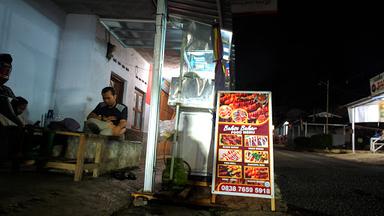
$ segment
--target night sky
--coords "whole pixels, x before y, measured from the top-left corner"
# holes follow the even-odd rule
[[[380,5],[362,1],[354,5],[338,3],[331,1],[279,1],[279,10],[277,14],[252,15],[234,17],[234,42],[236,46],[236,89],[241,90],[272,90],[274,111],[280,113],[279,117],[284,118],[283,114],[292,109],[300,109],[310,114],[316,111],[325,111],[326,95],[326,87],[318,84],[322,81],[330,80],[330,112],[340,112],[340,106],[369,95],[369,79],[377,74],[384,72],[384,10]]]

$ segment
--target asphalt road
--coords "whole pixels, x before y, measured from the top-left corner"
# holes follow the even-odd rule
[[[331,158],[313,153],[288,151],[281,149],[275,149],[275,173],[277,176],[277,184],[279,185],[284,201],[288,204],[289,213],[295,215],[379,215],[384,215],[384,166],[377,166]]]

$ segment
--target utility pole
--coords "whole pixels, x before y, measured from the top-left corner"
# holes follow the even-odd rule
[[[152,76],[151,101],[148,130],[148,134],[146,152],[145,168],[144,185],[143,191],[147,193],[152,193],[154,189],[155,174],[156,156],[157,139],[159,118],[159,106],[161,87],[161,76],[163,68],[165,45],[166,34],[167,26],[167,0],[157,0],[156,27],[156,32],[154,40],[154,51],[153,58],[154,64]]]
[[[329,80],[327,80],[327,91],[326,106],[326,134],[328,134],[328,119],[329,115],[328,117],[329,111]]]

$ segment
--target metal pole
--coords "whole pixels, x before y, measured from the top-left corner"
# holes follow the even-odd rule
[[[174,168],[175,157],[177,156],[178,142],[178,133],[179,127],[178,129],[180,114],[180,105],[178,102],[176,106],[175,129],[175,133],[173,139],[173,144],[171,160],[170,173],[170,180],[173,180]]]
[[[355,109],[353,106],[352,111],[352,152],[355,153]]]
[[[326,126],[325,133],[328,134],[328,121],[329,105],[329,80],[327,80],[327,93],[326,108]]]
[[[223,26],[223,20],[222,11],[221,2],[220,0],[216,0],[217,9],[219,17],[219,21],[220,27],[221,29]]]
[[[166,0],[158,0],[157,4],[156,25],[156,32],[154,44],[154,69],[152,75],[151,102],[149,118],[148,135],[146,153],[145,169],[144,184],[144,192],[153,192],[154,177],[156,161],[157,133],[158,135],[159,109],[159,105],[161,82],[161,75],[163,66],[164,56],[165,43],[166,29],[167,18],[166,11]]]
[[[182,41],[180,53],[180,63],[179,78],[177,97],[176,111],[175,132],[173,142],[172,155],[171,159],[170,174],[170,180],[173,180],[174,172],[175,157],[179,156],[178,155],[178,147],[179,141],[178,143],[179,133],[180,112],[180,105],[181,107],[180,101],[180,97],[182,92],[182,88],[184,71],[184,57],[185,49],[187,42],[187,34],[185,30],[183,30],[182,39]]]

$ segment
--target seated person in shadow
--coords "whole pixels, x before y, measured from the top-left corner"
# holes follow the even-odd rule
[[[384,141],[384,130],[383,130],[379,132],[379,137],[381,141]]]
[[[10,126],[25,125],[25,121],[21,116],[26,109],[28,104],[28,101],[22,97],[15,97],[10,103],[11,109],[2,109],[4,108],[3,106],[0,112],[0,124],[3,126]]]
[[[384,130],[377,130],[372,137],[373,138],[379,138],[380,140],[384,140]]]
[[[14,100],[16,97],[13,92],[12,89],[5,85],[8,81],[10,77],[12,70],[12,64],[13,60],[10,54],[5,53],[1,53],[3,54],[0,54],[0,108],[1,120],[2,126],[17,126],[24,127],[24,124],[17,115],[20,115],[15,112],[17,111],[13,109],[13,105],[11,104],[11,100]]]
[[[12,166],[13,170],[19,170],[20,163],[22,162],[24,156],[23,147],[24,140],[25,136],[25,131],[23,126],[25,125],[24,120],[20,116],[27,108],[28,101],[21,97],[15,97],[9,104],[5,103],[1,103],[0,110],[0,133],[2,148],[3,154],[7,154],[6,158],[12,160]],[[5,106],[10,106],[9,108]]]
[[[117,97],[114,87],[106,87],[101,91],[103,102],[99,103],[95,109],[88,115],[86,124],[89,129],[94,133],[102,135],[111,136],[120,136],[124,134],[126,130],[127,120],[127,107],[123,104],[117,103],[116,98]]]
[[[372,137],[375,138],[379,138],[381,135],[381,131],[379,130],[377,130],[373,135]]]

